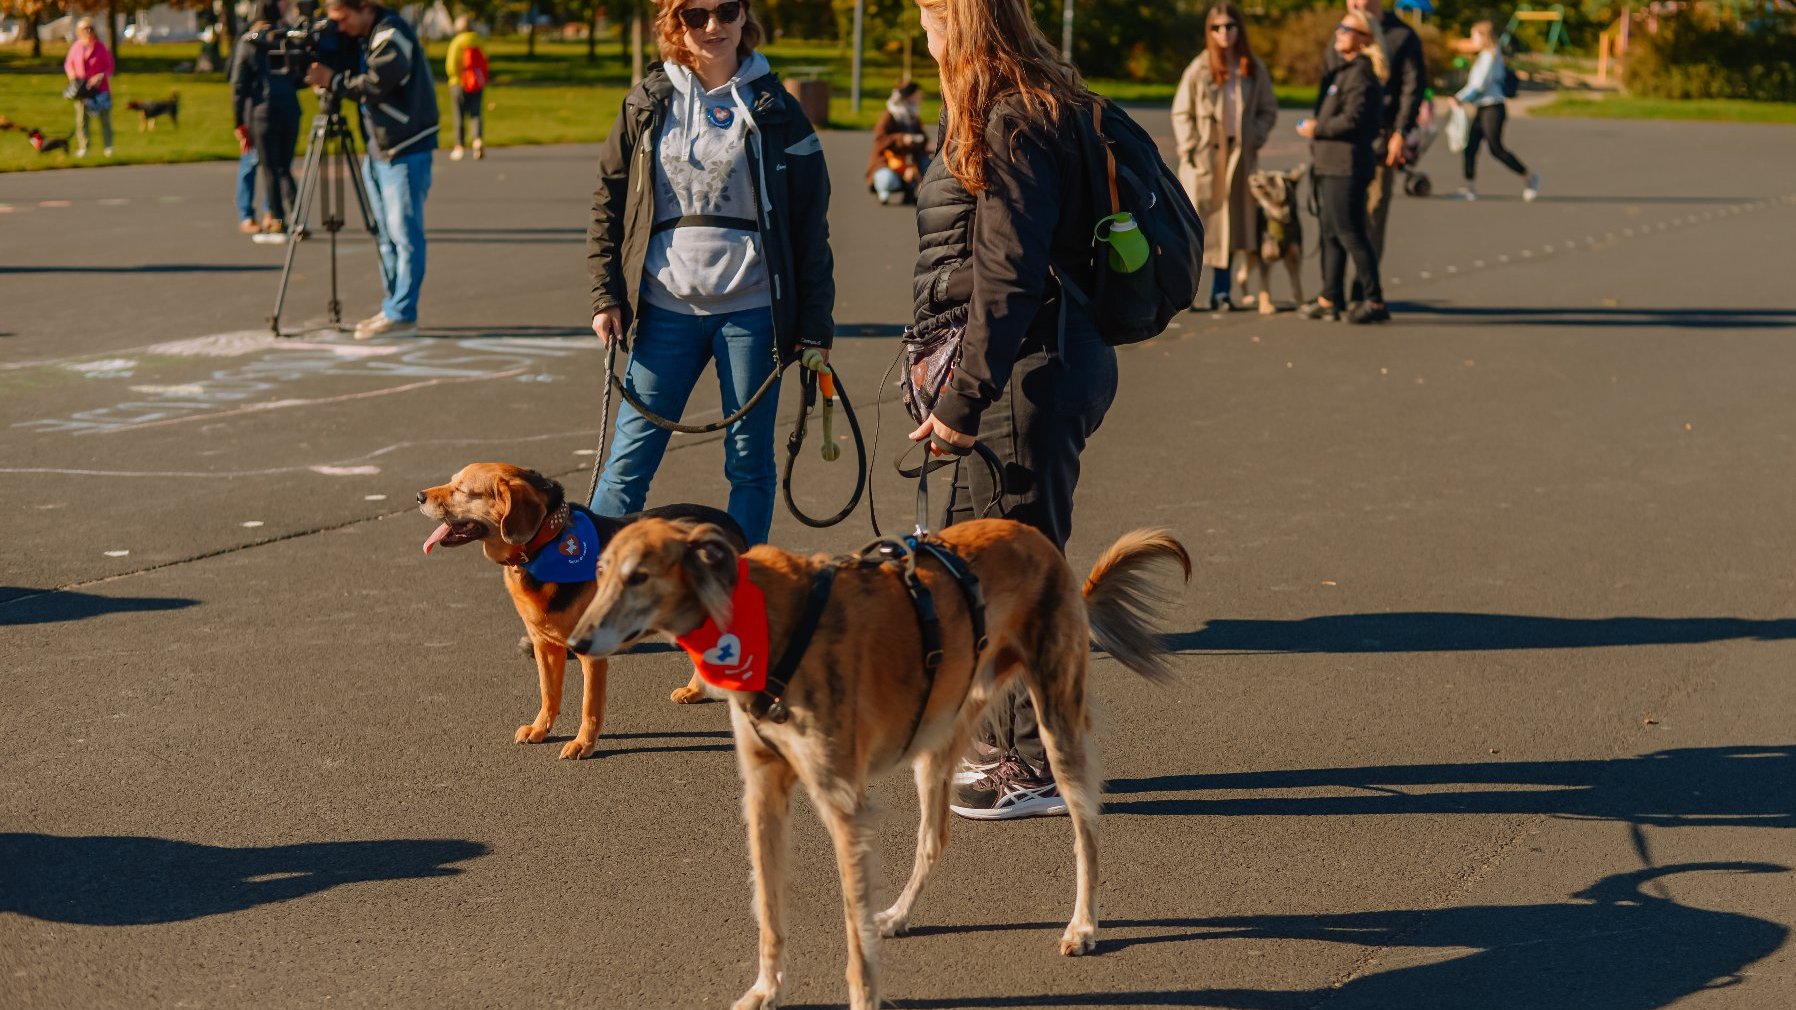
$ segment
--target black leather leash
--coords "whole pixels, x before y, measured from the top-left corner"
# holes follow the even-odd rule
[[[765,688],[750,701],[748,712],[756,720],[764,719],[782,725],[790,714],[784,702],[791,678],[802,660],[819,625],[830,596],[837,568],[833,562],[820,569],[813,577],[805,608],[797,625],[793,628],[777,663],[769,671]]]

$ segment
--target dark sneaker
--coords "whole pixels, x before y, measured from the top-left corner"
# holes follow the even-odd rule
[[[1021,761],[1008,755],[993,771],[974,782],[957,786],[950,804],[952,812],[966,818],[980,820],[1001,820],[1066,814],[1067,808],[1055,782],[1050,778],[1039,777]]]
[[[960,759],[951,780],[954,785],[959,786],[972,783],[994,772],[1002,762],[1005,752],[980,740],[975,740],[967,751]]]
[[[1312,301],[1299,306],[1296,313],[1299,318],[1305,319],[1338,321],[1341,317],[1341,313],[1338,307],[1333,305],[1325,305],[1319,301]]]
[[[1390,320],[1390,312],[1384,303],[1361,302],[1350,311],[1346,320],[1351,324],[1364,324],[1384,322]]]

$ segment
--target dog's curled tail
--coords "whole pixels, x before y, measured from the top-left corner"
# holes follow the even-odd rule
[[[1157,625],[1169,595],[1151,576],[1152,568],[1163,562],[1177,563],[1187,584],[1193,568],[1185,547],[1166,530],[1142,529],[1125,534],[1107,549],[1092,569],[1083,586],[1092,640],[1126,667],[1151,681],[1166,682],[1174,675]]]

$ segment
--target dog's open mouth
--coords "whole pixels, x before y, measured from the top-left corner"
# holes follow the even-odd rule
[[[423,544],[423,552],[428,555],[436,546],[458,546],[486,537],[486,525],[478,520],[454,520],[439,525]]]

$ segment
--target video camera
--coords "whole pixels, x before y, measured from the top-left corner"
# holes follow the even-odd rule
[[[323,64],[334,72],[346,72],[355,68],[358,50],[355,40],[343,35],[330,18],[318,16],[319,0],[299,0],[297,7],[302,19],[297,26],[277,25],[248,36],[252,42],[269,52],[271,71],[296,80],[302,79],[313,63]]]

